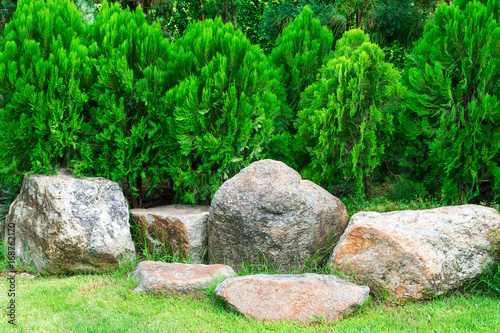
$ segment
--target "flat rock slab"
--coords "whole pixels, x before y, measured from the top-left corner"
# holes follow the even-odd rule
[[[332,275],[306,274],[290,275],[252,275],[227,279],[218,286],[215,291],[216,296],[228,302],[232,308],[246,316],[262,320],[282,320],[286,319],[307,322],[313,321],[321,317],[331,322],[338,320],[358,309],[368,297],[370,289],[364,286],[359,286]]]
[[[142,261],[137,267],[131,276],[139,280],[139,285],[132,291],[136,293],[146,292],[155,293],[172,293],[184,295],[193,295],[199,292],[203,292],[203,288],[212,283],[216,283],[220,280],[231,277],[236,275],[231,267],[224,265],[183,264],[179,263],[169,263],[149,261]]]
[[[387,213],[365,212],[356,213],[352,218],[347,228],[333,252],[330,263],[349,275],[353,274],[372,283],[372,287],[384,288],[399,299],[413,299],[430,298],[460,286],[480,275],[484,266],[495,261],[489,250],[490,245],[487,235],[500,224],[500,215],[493,209],[476,205],[465,205],[424,210],[391,212]]]
[[[171,252],[179,254],[182,258],[189,258],[199,263],[203,262],[203,256],[207,247],[207,222],[210,207],[199,205],[169,205],[145,209],[132,209],[130,212],[133,218],[144,233],[150,247],[156,250],[164,250],[168,248]]]
[[[338,199],[321,187],[307,180],[302,180],[300,174],[282,162],[266,159],[253,163],[228,180],[217,190],[212,201],[208,222],[208,244],[210,251],[209,260],[213,263],[225,263],[237,269],[244,263],[272,263],[277,268],[284,270],[301,266],[319,250],[337,241],[347,225],[348,217],[345,205]]]
[[[11,205],[4,226],[4,244],[15,249],[15,258],[24,265],[33,264],[37,271],[53,274],[73,272],[101,272],[116,268],[122,263],[135,260],[135,249],[131,237],[127,202],[118,183],[102,178],[76,178],[66,170],[60,169],[58,175],[36,175],[25,176],[20,194]],[[15,243],[13,235],[15,231]]]

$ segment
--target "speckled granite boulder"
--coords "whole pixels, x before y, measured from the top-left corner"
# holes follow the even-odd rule
[[[300,175],[284,163],[268,159],[253,163],[223,184],[215,194],[211,205],[208,223],[208,243],[211,262],[226,263],[237,269],[243,261],[257,262],[265,260],[283,269],[300,266],[320,249],[327,245],[329,240],[329,233],[340,235],[346,227],[348,218],[344,204],[321,187],[307,180],[302,180]]]
[[[488,233],[500,225],[500,215],[493,209],[475,205],[466,205],[415,211],[402,211],[385,213],[361,212],[354,215],[334,251],[330,263],[347,274],[354,274],[359,278],[364,278],[375,286],[386,289],[393,295],[400,299],[412,298],[410,299],[430,298],[443,293],[477,277],[481,273],[483,266],[494,261],[489,249],[490,244],[487,238]]]
[[[118,184],[103,178],[93,178],[77,179],[65,170],[59,170],[59,175],[32,175],[24,179],[20,194],[11,205],[6,220],[4,230],[4,245],[15,248],[15,257],[23,264],[31,263],[39,271],[53,274],[71,272],[101,272],[117,267],[121,262],[133,260],[135,256],[135,249],[131,238],[128,209],[128,205]],[[12,230],[15,230],[15,245],[12,236]]]
[[[157,251],[168,249],[184,258],[190,257],[190,259],[199,263],[203,263],[203,256],[206,250],[207,244],[207,222],[210,207],[199,205],[170,205],[144,209],[134,209],[130,210],[131,215],[144,233],[149,246],[153,249]]]

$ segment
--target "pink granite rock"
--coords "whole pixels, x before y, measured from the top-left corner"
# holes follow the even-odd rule
[[[359,286],[332,275],[306,274],[297,274],[295,275],[253,275],[227,279],[218,286],[215,291],[216,296],[227,301],[232,308],[246,316],[262,320],[268,319],[277,320],[289,319],[305,322],[316,320],[319,316],[329,321],[336,321],[351,313],[360,307],[369,296],[369,287]]]
[[[231,267],[224,265],[180,264],[182,263],[169,263],[149,261],[142,261],[137,267],[131,276],[139,280],[139,284],[132,292],[173,293],[185,295],[200,293],[208,284],[216,282],[225,278],[231,277],[236,275]]]
[[[487,235],[500,224],[500,215],[493,209],[476,205],[466,205],[415,211],[402,211],[385,213],[361,212],[354,215],[347,228],[333,252],[330,263],[348,275],[355,274],[357,278],[363,278],[372,283],[372,287],[384,288],[399,299],[416,299],[433,297],[454,288],[460,287],[465,282],[472,280],[481,274],[484,265],[495,262],[489,250],[490,245]]]

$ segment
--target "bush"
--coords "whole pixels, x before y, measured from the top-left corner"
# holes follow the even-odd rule
[[[308,86],[315,81],[319,69],[327,60],[332,47],[333,37],[326,27],[322,27],[320,21],[314,18],[312,10],[308,7],[304,7],[302,13],[289,25],[284,30],[277,40],[277,46],[271,53],[270,58],[273,64],[277,67],[281,67],[282,71],[282,81],[286,87],[287,93],[287,101],[291,108],[295,111],[299,103],[300,95],[305,89]]]
[[[168,127],[160,126],[158,117],[171,117],[162,102],[163,95],[179,81],[180,77],[173,68],[175,59],[170,51],[170,45],[167,39],[163,38],[160,25],[155,21],[151,26],[147,21],[140,7],[133,12],[128,9],[123,10],[116,4],[110,5],[105,0],[91,31],[91,38],[96,41],[99,47],[99,60],[97,65],[98,79],[92,90],[92,96],[95,104],[91,112],[91,120],[93,127],[91,142],[87,147],[93,159],[87,164],[89,173],[105,177],[121,183],[131,196],[133,207],[141,206],[144,197],[143,188],[147,180],[150,189],[154,188],[160,179],[166,172],[166,159],[159,154],[154,143],[164,137],[174,136]]]
[[[464,201],[474,198],[481,194],[488,195],[492,190],[497,198],[500,193],[500,135],[498,128],[500,121],[500,29],[498,21],[498,9],[499,1],[488,1],[486,5],[476,1],[462,5],[463,11],[456,5],[441,5],[435,13],[435,18],[426,25],[423,38],[416,46],[408,62],[406,81],[412,89],[408,99],[409,107],[408,112],[401,117],[403,131],[407,134],[408,146],[405,152],[407,165],[419,179],[423,179],[430,189],[440,190],[446,201],[457,199]]]
[[[4,29],[5,38],[0,39],[0,120],[2,127],[0,134],[0,172],[20,176],[27,171],[48,172],[57,167],[65,165],[71,168],[73,163],[81,158],[77,155],[80,145],[80,138],[83,134],[83,125],[89,116],[84,110],[88,99],[88,92],[95,78],[93,67],[95,60],[92,56],[96,50],[95,45],[88,46],[82,38],[87,32],[87,28],[82,22],[82,18],[72,2],[68,0],[26,1],[20,0],[11,21]]]
[[[393,118],[400,108],[400,103],[405,93],[405,88],[401,85],[399,72],[390,64],[384,61],[384,53],[378,46],[369,42],[369,37],[360,30],[347,31],[337,43],[333,58],[322,69],[320,79],[307,88],[303,94],[296,123],[298,147],[309,153],[301,163],[309,163],[305,171],[305,175],[331,191],[334,185],[353,180],[357,195],[370,194],[370,177],[384,159],[385,149],[390,143],[394,129]]]
[[[265,149],[270,144],[276,125],[280,125],[281,119],[289,117],[286,106],[280,101],[285,98],[275,69],[269,67],[265,56],[258,46],[252,46],[240,30],[236,30],[232,24],[225,24],[219,19],[196,23],[188,27],[183,37],[174,44],[174,51],[179,57],[178,70],[186,79],[165,95],[164,103],[174,115],[174,123],[161,123],[170,128],[170,133],[175,133],[174,140],[166,138],[158,144],[162,156],[169,159],[170,167],[169,173],[172,178],[178,199],[194,203],[209,199],[223,182],[254,161],[266,157]]]

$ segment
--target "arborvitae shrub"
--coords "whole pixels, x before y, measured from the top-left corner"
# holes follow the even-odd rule
[[[132,206],[140,206],[144,197],[143,184],[148,183],[150,189],[154,188],[165,173],[167,156],[159,155],[155,143],[164,137],[173,136],[168,127],[160,126],[158,117],[171,117],[161,100],[166,91],[177,83],[179,75],[173,71],[174,62],[168,40],[162,37],[161,26],[155,22],[149,25],[144,16],[142,9],[138,8],[132,12],[128,9],[122,10],[117,3],[110,5],[105,0],[92,28],[91,36],[99,45],[98,80],[92,91],[92,97],[96,104],[91,113],[91,118],[95,129],[89,149],[93,151],[93,162],[88,171],[94,174],[106,177],[122,183],[132,196]]]
[[[405,90],[401,84],[399,72],[390,64],[384,61],[384,53],[377,45],[370,43],[367,35],[360,30],[347,31],[337,43],[333,58],[322,68],[320,79],[305,90],[300,103],[298,117],[296,121],[297,133],[297,146],[309,153],[309,162],[306,158],[302,163],[310,162],[303,175],[333,191],[333,186],[354,180],[354,187],[357,194],[370,193],[370,178],[375,170],[384,159],[385,150],[391,139],[393,131],[393,118],[400,106]]]
[[[71,166],[79,158],[76,153],[80,147],[80,139],[83,134],[82,127],[87,118],[84,107],[88,99],[87,91],[91,86],[95,76],[93,69],[94,58],[88,56],[96,51],[94,44],[88,49],[82,37],[86,34],[87,28],[82,22],[81,16],[70,0],[25,1],[21,0],[9,24],[5,27],[4,38],[0,40],[0,93],[2,97],[0,109],[0,171],[9,175],[20,174],[28,171],[45,172],[62,165]]]
[[[266,156],[265,149],[270,144],[275,128],[275,121],[286,113],[286,108],[281,101],[284,97],[276,70],[268,66],[267,59],[258,46],[253,46],[243,34],[230,23],[224,25],[220,19],[196,23],[189,26],[184,35],[174,45],[174,50],[180,60],[177,66],[179,73],[187,78],[165,95],[165,104],[173,111],[175,119],[175,141],[165,140],[159,143],[161,154],[171,162],[170,174],[179,199],[183,201],[198,202],[210,198],[224,181],[233,176],[247,165]]]
[[[287,102],[291,106],[292,110],[296,110],[300,98],[300,94],[315,80],[320,67],[327,61],[330,52],[332,48],[333,36],[326,27],[322,27],[320,21],[313,17],[313,11],[308,7],[304,7],[302,13],[297,17],[284,29],[282,34],[277,38],[276,47],[271,53],[270,58],[273,64],[277,67],[281,67],[282,71],[282,81],[286,87],[287,93]]]
[[[401,116],[401,123],[408,140],[407,148],[405,153],[407,166],[419,180],[423,179],[430,189],[441,189],[441,194],[448,200],[468,200],[480,194],[491,195],[492,189],[497,197],[500,192],[500,129],[500,26],[497,20],[499,0],[482,3],[474,1],[461,5],[462,9],[455,5],[443,5],[438,8],[432,21],[426,25],[423,37],[416,46],[410,57],[407,69],[408,74],[407,79],[411,92],[408,99],[409,111]]]

